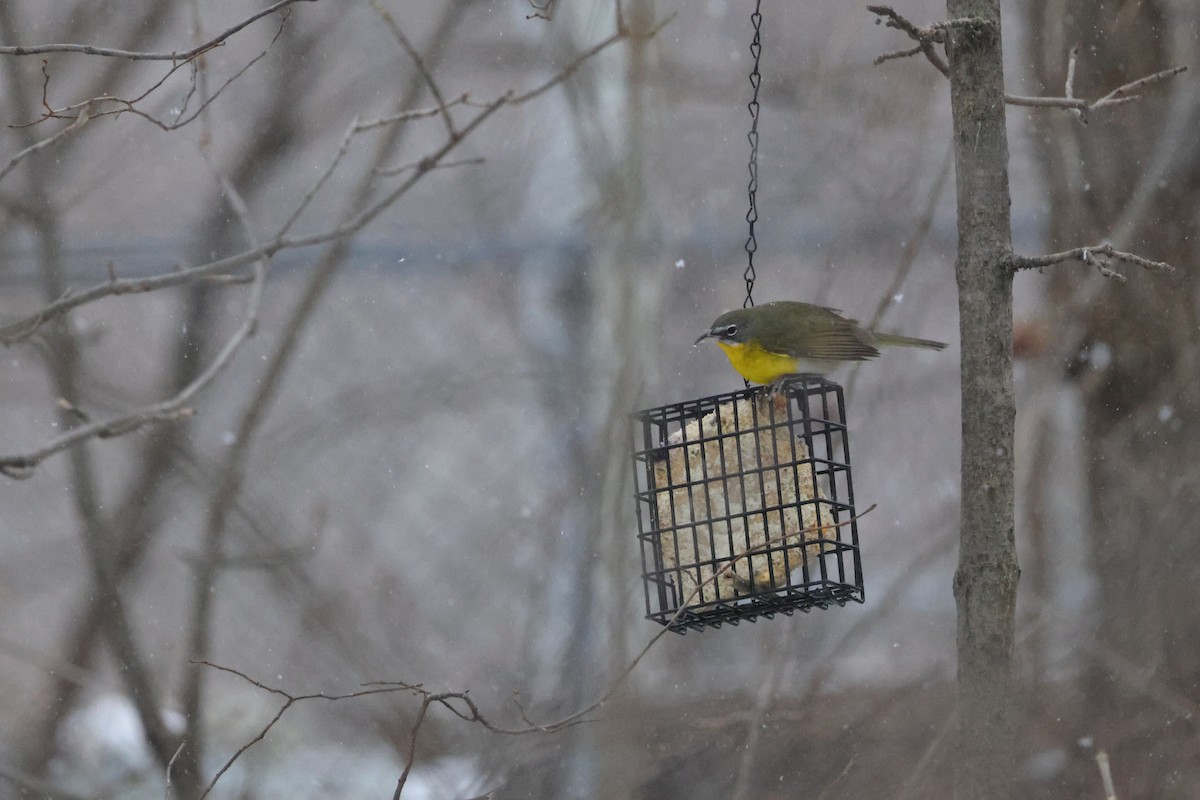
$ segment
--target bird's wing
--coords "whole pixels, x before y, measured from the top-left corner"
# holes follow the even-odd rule
[[[810,306],[821,313],[808,313],[802,323],[783,324],[763,337],[767,341],[782,343],[786,355],[799,359],[861,361],[879,356],[879,352],[870,342],[870,336],[853,320],[842,317],[836,310],[817,306]]]

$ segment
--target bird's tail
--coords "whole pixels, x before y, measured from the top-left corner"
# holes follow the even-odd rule
[[[946,343],[937,341],[892,334],[885,334],[872,332],[873,342],[878,345],[893,346],[918,347],[938,350],[942,350],[947,346]]]

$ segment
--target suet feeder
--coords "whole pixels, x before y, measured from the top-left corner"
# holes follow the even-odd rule
[[[793,376],[775,388],[757,387],[646,410],[635,414],[635,485],[647,617],[679,633],[835,605],[864,599],[842,386],[815,375]]]

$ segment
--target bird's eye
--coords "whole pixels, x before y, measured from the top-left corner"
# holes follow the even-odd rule
[[[738,328],[736,324],[730,324],[723,329],[722,335],[726,337],[731,337],[736,335]]]

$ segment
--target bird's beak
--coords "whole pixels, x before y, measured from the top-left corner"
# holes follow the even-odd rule
[[[697,345],[706,338],[710,338],[713,334],[711,330],[709,330],[696,339],[693,346]]]

